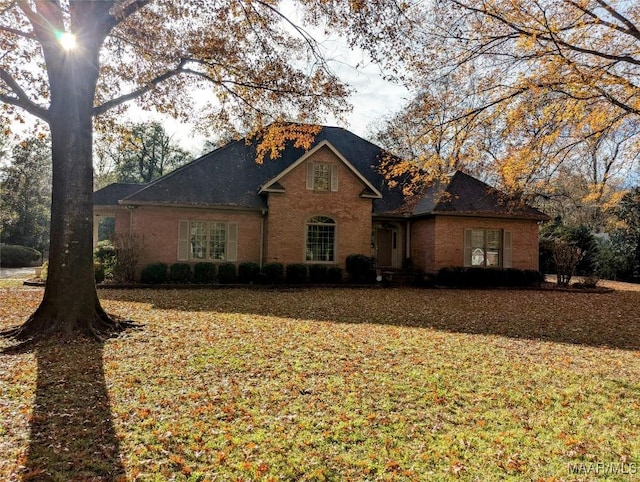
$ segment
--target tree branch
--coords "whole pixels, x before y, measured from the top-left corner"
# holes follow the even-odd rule
[[[35,40],[36,38],[34,34],[32,33],[22,31],[11,27],[0,25],[0,31],[2,31],[31,40]]]
[[[17,97],[13,97],[5,94],[0,94],[0,101],[23,108],[24,109],[31,114],[43,120],[48,122],[48,111],[30,100],[29,97],[12,76],[4,69],[0,68],[0,78]]]
[[[103,114],[110,109],[141,96],[154,89],[159,84],[179,74],[184,71],[183,67],[187,61],[183,59],[174,69],[169,70],[163,74],[157,76],[138,89],[132,91],[119,97],[107,101],[100,105],[94,107],[93,111],[93,115],[96,116]]]
[[[118,5],[115,7],[114,11],[111,15],[109,21],[107,25],[108,31],[112,30],[112,29],[132,15],[137,12],[150,3],[153,0],[135,0],[122,6]]]
[[[458,0],[452,0],[452,2],[460,7],[473,12],[493,19],[512,29],[517,33],[524,36],[554,43],[570,50],[596,57],[628,63],[636,65],[640,65],[640,60],[628,55],[615,55],[606,53],[572,44],[554,36],[551,31],[545,32],[531,32],[517,25],[498,14],[485,9],[468,5]]]

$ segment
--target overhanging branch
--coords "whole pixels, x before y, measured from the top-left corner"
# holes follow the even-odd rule
[[[134,99],[138,98],[152,90],[159,84],[181,73],[186,62],[185,60],[181,60],[177,67],[160,75],[149,81],[143,86],[119,97],[107,101],[100,105],[94,107],[93,112],[93,116],[98,116],[103,114],[112,108],[120,105]]]
[[[48,122],[48,111],[31,100],[28,95],[20,86],[12,76],[4,69],[0,69],[0,78],[15,95],[15,97],[5,94],[0,94],[0,101],[9,104],[21,107],[31,114],[43,120]]]

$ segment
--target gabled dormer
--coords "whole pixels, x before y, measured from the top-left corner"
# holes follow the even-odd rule
[[[365,176],[357,169],[327,140],[323,140],[278,174],[261,186],[259,193],[285,193],[286,191],[281,182],[284,177],[295,169],[304,166],[306,174],[306,190],[317,192],[336,192],[340,191],[339,163],[362,184],[363,189],[359,197],[377,199],[383,198],[381,192],[367,180]],[[326,161],[327,156],[317,156],[324,148],[333,155],[329,156],[336,161]]]

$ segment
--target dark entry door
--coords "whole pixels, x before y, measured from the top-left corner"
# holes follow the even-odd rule
[[[377,256],[376,263],[378,267],[390,267],[392,264],[392,247],[393,231],[390,229],[376,229],[376,236]]]

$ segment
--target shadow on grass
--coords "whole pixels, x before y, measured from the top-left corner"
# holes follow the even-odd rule
[[[525,290],[438,290],[405,288],[401,289],[309,288],[260,290],[230,289],[216,290],[101,290],[101,298],[115,300],[148,303],[158,309],[244,314],[347,323],[368,323],[433,329],[458,333],[489,335],[635,350],[640,350],[640,319],[638,312],[640,293],[618,292],[603,294]]]
[[[53,341],[39,342],[31,346],[24,345],[36,353],[38,374],[36,392],[30,425],[30,440],[25,467],[22,473],[22,481],[114,481],[125,480],[125,471],[120,459],[119,445],[112,422],[109,400],[104,376],[102,355],[103,347],[101,343],[87,339],[76,339],[68,342]],[[11,348],[4,353],[11,353]]]

